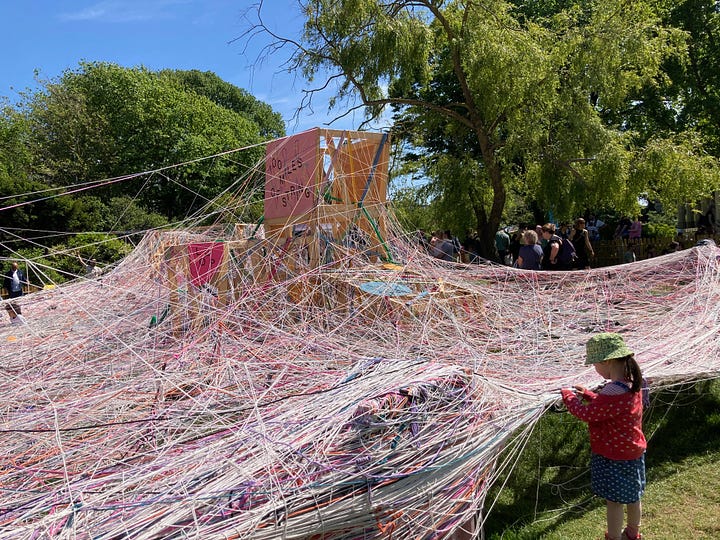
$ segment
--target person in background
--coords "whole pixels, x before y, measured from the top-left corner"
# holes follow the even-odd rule
[[[642,229],[643,225],[638,216],[636,216],[630,225],[628,232],[628,238],[631,242],[635,242],[639,241],[642,235]]]
[[[512,260],[516,262],[519,256],[519,252],[522,246],[525,245],[524,233],[527,231],[527,227],[524,225],[520,225],[511,235],[509,250],[512,255]],[[517,267],[519,265],[515,264],[513,265]],[[537,239],[537,234],[535,236]]]
[[[544,238],[543,233],[542,235],[543,230],[541,229],[543,229],[542,225],[536,225],[535,227],[535,231],[538,237],[539,241],[540,244],[543,249],[545,249],[547,242]]]
[[[574,266],[578,269],[590,269],[590,259],[594,258],[595,254],[590,239],[589,234],[585,227],[585,222],[584,218],[580,217],[575,222],[573,230],[570,234],[569,239],[575,248],[577,259]]]
[[[561,223],[561,224],[557,233],[560,237],[561,239],[565,239],[569,238],[572,233],[571,223],[565,222]]]
[[[588,219],[586,224],[586,228],[589,234],[591,242],[595,243],[600,240],[600,229],[606,225],[602,220],[598,219],[593,215],[590,215]]]
[[[458,260],[461,254],[462,249],[462,245],[458,237],[453,234],[450,230],[445,230],[444,233],[445,239],[450,242],[453,248],[453,252],[454,260]]]
[[[619,239],[627,239],[629,236],[629,231],[631,224],[630,218],[623,216],[620,220],[617,226],[614,234],[614,238]]]
[[[525,230],[523,236],[524,244],[520,248],[518,256],[516,260],[516,267],[527,270],[540,270],[543,256],[543,251],[538,242],[538,238],[536,232],[533,230]]]
[[[5,306],[6,310],[10,319],[10,325],[23,325],[27,324],[25,319],[22,314],[20,305],[15,303],[10,303]]]
[[[97,265],[96,259],[92,259],[84,260],[77,252],[76,256],[79,261],[83,266],[85,271],[85,277],[88,279],[94,279],[99,277],[103,274],[103,269]]]
[[[430,241],[430,253],[433,257],[450,262],[456,261],[455,254],[455,249],[451,241],[445,238],[445,233],[442,231],[436,231],[433,235]]]
[[[589,425],[591,455],[591,488],[594,493],[606,500],[606,540],[634,540],[643,538],[639,531],[642,512],[640,499],[645,489],[645,453],[647,445],[642,428],[643,407],[647,405],[647,396],[641,371],[632,351],[626,345],[621,335],[614,333],[600,333],[590,338],[586,344],[586,365],[592,365],[598,374],[608,381],[597,393],[580,386],[575,386],[575,392],[569,388],[561,388],[562,399],[570,413]],[[627,526],[623,529],[624,510],[627,506]]]
[[[706,212],[699,217],[697,225],[697,230],[695,234],[697,240],[698,235],[714,235],[716,227],[715,218],[715,206],[713,202]]]
[[[626,248],[626,250],[623,256],[623,263],[629,263],[636,262],[637,258],[636,251],[636,246],[633,244],[629,244]]]
[[[415,232],[417,244],[422,250],[428,251],[429,247],[429,243],[424,229],[419,229]]]
[[[479,240],[475,231],[471,229],[468,229],[466,236],[462,244],[461,261],[468,263],[478,263],[480,259],[479,256],[480,249],[479,248]]]
[[[498,254],[499,262],[502,264],[507,264],[506,256],[507,256],[509,252],[510,242],[510,238],[506,230],[501,228],[496,232],[494,240],[496,249]]]
[[[558,258],[559,251],[562,240],[559,236],[555,234],[555,225],[551,223],[547,223],[541,227],[543,238],[546,242],[543,248],[543,253],[542,266],[544,270],[558,270],[562,269],[559,263]]]
[[[23,295],[23,286],[27,284],[24,273],[22,271],[19,267],[17,262],[13,261],[10,268],[6,273],[4,277],[4,287],[7,291],[9,298],[16,298]]]

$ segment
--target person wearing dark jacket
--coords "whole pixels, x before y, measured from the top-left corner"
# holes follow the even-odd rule
[[[23,295],[23,286],[27,283],[23,272],[19,267],[17,262],[13,262],[10,269],[5,273],[3,286],[7,291],[9,298],[16,298]]]

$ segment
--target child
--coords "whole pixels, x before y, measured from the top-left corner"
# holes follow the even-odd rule
[[[10,318],[10,325],[23,325],[27,323],[21,312],[21,309],[19,305],[14,303],[9,303],[11,304],[6,304],[5,308]]]
[[[606,540],[631,540],[640,539],[641,504],[640,499],[645,487],[645,471],[644,458],[646,442],[642,429],[643,392],[643,381],[640,369],[631,350],[625,344],[621,335],[614,333],[601,333],[592,337],[586,344],[586,365],[593,365],[599,374],[610,381],[596,393],[579,386],[575,387],[585,403],[568,387],[561,390],[562,398],[570,413],[589,424],[591,454],[591,489],[597,495],[606,499],[607,515],[607,525]],[[627,527],[622,531],[624,507],[627,504]]]

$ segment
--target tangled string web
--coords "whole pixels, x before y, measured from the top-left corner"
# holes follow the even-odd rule
[[[381,259],[333,234],[285,237],[281,242],[255,227],[222,226],[250,200],[249,192],[236,196],[237,206],[219,214],[217,227],[148,232],[131,255],[99,279],[82,279],[25,297],[23,307],[29,325],[0,327],[0,379],[3,390],[0,447],[0,538],[224,538],[281,539],[448,538],[479,516],[488,488],[513,461],[512,448],[520,449],[531,427],[558,398],[561,386],[598,383],[596,373],[583,365],[585,340],[596,331],[619,331],[634,351],[653,388],[719,375],[720,251],[713,244],[621,266],[566,273],[528,272],[492,264],[456,265],[430,258],[382,206],[370,212],[384,222]],[[190,246],[212,246],[223,253],[215,277],[195,286]],[[316,247],[320,264],[308,264]]]

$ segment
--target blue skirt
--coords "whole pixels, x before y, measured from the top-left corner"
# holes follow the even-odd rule
[[[638,502],[643,494],[646,484],[644,455],[634,460],[614,460],[592,453],[591,462],[591,489],[593,493],[607,500],[618,503],[627,504]]]

